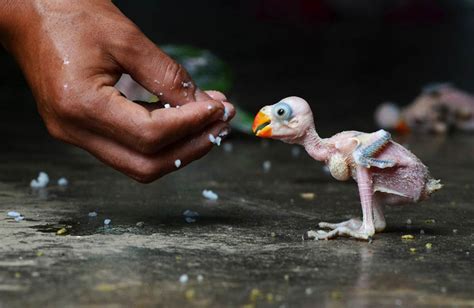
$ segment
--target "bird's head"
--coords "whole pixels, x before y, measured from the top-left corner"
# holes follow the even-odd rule
[[[309,128],[314,128],[313,114],[309,105],[304,99],[298,97],[292,96],[283,99],[276,104],[263,107],[256,116],[253,124],[252,129],[256,136],[264,138],[269,138],[281,140],[288,143],[296,143],[305,135]]]

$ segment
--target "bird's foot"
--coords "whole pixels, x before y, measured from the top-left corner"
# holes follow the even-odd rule
[[[339,223],[335,223],[321,222],[318,224],[319,228],[326,229],[331,229],[333,230],[338,228],[339,227],[347,227],[353,230],[355,230],[359,229],[362,225],[362,221],[358,218],[353,218],[346,221]]]
[[[311,230],[306,232],[303,236],[303,240],[327,240],[341,236],[345,236],[352,237],[358,239],[371,241],[372,237],[375,233],[375,229],[365,227],[362,223],[358,224],[356,220],[349,220],[349,221],[338,224],[319,223],[319,227],[334,229],[328,232],[321,230],[317,230],[315,231]]]

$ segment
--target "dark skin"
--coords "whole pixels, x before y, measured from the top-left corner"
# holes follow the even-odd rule
[[[235,115],[234,109],[223,94],[213,91],[202,92],[195,86],[187,72],[178,64],[166,55],[108,0],[0,0],[0,41],[7,50],[13,54],[21,68],[33,93],[40,113],[50,134],[56,138],[84,149],[108,165],[143,183],[151,182],[176,169],[175,160],[180,159],[183,166],[207,154],[213,147],[208,138],[209,134],[217,135],[229,129],[228,121]],[[121,95],[114,87],[122,73],[127,73],[148,90],[160,96],[160,100],[173,106],[180,105],[180,109],[172,108],[166,109],[133,103]],[[226,121],[222,120],[225,108],[230,116]]]

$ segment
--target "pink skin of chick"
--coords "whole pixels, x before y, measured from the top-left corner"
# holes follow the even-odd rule
[[[442,187],[439,180],[433,179],[430,175],[427,167],[411,152],[399,144],[391,140],[389,133],[383,130],[372,133],[366,133],[355,131],[345,131],[328,138],[321,138],[316,131],[312,112],[310,106],[304,99],[292,96],[284,99],[274,105],[263,107],[257,115],[252,128],[255,134],[260,137],[276,139],[291,144],[299,144],[303,146],[311,157],[326,164],[334,178],[343,181],[353,178],[358,184],[360,198],[362,209],[362,220],[355,218],[339,223],[331,223],[323,222],[319,223],[319,228],[332,229],[328,232],[321,230],[307,232],[302,238],[307,239],[328,239],[340,236],[347,236],[370,241],[375,233],[383,231],[386,226],[382,206],[386,204],[392,205],[417,202],[426,199],[435,191]]]

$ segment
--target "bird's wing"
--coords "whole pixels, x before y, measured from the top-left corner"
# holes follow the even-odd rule
[[[355,139],[357,143],[356,147],[352,154],[355,162],[359,165],[369,168],[373,166],[373,167],[382,168],[380,169],[392,167],[395,165],[395,161],[387,160],[376,159],[375,156],[391,141],[391,137],[390,133],[384,130],[380,130],[374,133],[358,135],[350,139]]]

